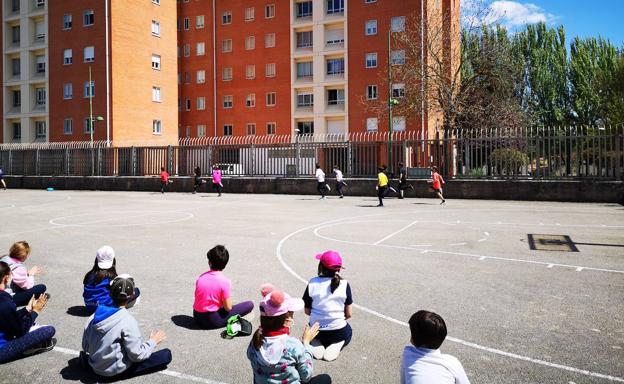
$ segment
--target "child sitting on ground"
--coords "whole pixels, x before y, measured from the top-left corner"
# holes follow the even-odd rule
[[[221,273],[225,268],[229,260],[229,253],[223,245],[217,245],[207,252],[207,256],[210,270],[200,275],[196,282],[195,295],[195,299],[193,307],[193,313],[195,321],[201,328],[208,329],[216,329],[226,327],[228,318],[235,315],[245,316],[253,310],[253,304],[250,300],[234,305],[231,296],[231,281]]]
[[[411,336],[411,345],[405,347],[402,358],[401,371],[401,384],[427,384],[431,383],[446,384],[470,384],[461,363],[455,357],[441,353],[439,349],[447,334],[447,329],[444,321],[437,313],[421,310],[412,315],[409,321]]]
[[[5,291],[11,281],[11,270],[7,263],[0,261],[0,363],[8,362],[26,356],[53,349],[56,341],[53,337],[56,330],[51,326],[38,326],[34,325],[35,320],[45,307],[49,297],[43,293],[37,300],[32,295],[26,307],[18,310],[10,294]]]
[[[305,307],[305,313],[310,316],[309,324],[320,323],[320,331],[317,337],[312,341],[313,355],[316,359],[323,359],[327,361],[332,361],[336,359],[342,349],[348,345],[352,337],[352,329],[346,320],[352,317],[352,295],[349,283],[337,274],[342,268],[342,258],[338,252],[332,250],[316,255],[316,259],[320,261],[318,267],[318,276],[310,280],[303,296]]]
[[[86,368],[90,368],[96,374],[107,377],[126,378],[154,372],[165,369],[172,360],[172,355],[170,349],[165,349],[155,352],[155,347],[167,338],[163,331],[153,331],[148,341],[143,341],[137,321],[126,309],[129,298],[133,295],[135,287],[133,278],[128,275],[119,275],[111,283],[110,293],[113,306],[98,305],[94,314],[88,321],[83,334],[82,345],[83,350],[80,355],[81,362]]]
[[[12,296],[16,306],[25,306],[33,296],[38,297],[46,291],[46,286],[42,284],[35,285],[34,277],[43,274],[43,269],[36,265],[28,270],[24,263],[29,257],[31,250],[29,244],[25,241],[20,241],[13,244],[10,249],[9,255],[6,255],[0,259],[8,265],[11,271],[12,279],[11,285],[6,287],[6,292]]]
[[[271,384],[308,382],[312,376],[313,370],[313,362],[310,342],[317,335],[319,327],[317,323],[310,327],[306,325],[301,341],[289,335],[294,322],[293,316],[294,312],[302,310],[304,306],[303,300],[292,298],[286,294],[277,290],[271,284],[266,284],[261,287],[262,299],[259,304],[260,312],[260,326],[254,334],[247,351],[247,355],[252,367],[255,384]]]
[[[89,315],[95,312],[98,305],[112,306],[112,300],[110,296],[110,283],[117,275],[115,253],[113,248],[109,246],[104,246],[98,249],[93,267],[85,276],[83,280],[84,289],[83,292],[83,297],[85,304],[86,311]],[[137,302],[140,295],[140,290],[135,287],[135,291],[128,301],[125,308],[132,308]]]

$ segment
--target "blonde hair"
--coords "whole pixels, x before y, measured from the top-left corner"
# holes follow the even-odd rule
[[[20,241],[13,244],[10,249],[10,253],[9,254],[11,258],[17,259],[21,261],[23,261],[27,258],[30,253],[31,249],[29,244],[25,241]]]

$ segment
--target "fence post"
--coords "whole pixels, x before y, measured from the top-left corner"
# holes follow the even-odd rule
[[[39,166],[40,154],[40,150],[38,149],[36,149],[35,156],[35,175],[39,176]]]
[[[136,149],[133,145],[133,147],[131,147],[131,174],[132,176],[136,176],[137,164]]]
[[[96,176],[102,176],[102,148],[98,147],[97,152],[97,157],[96,168],[97,166]]]
[[[70,176],[71,172],[70,171],[70,157],[69,148],[66,148],[64,152],[65,154],[65,158],[66,176]]]
[[[170,173],[175,174],[175,172],[173,172],[173,148],[170,144],[167,148],[167,155],[166,153],[167,159],[167,168]]]
[[[296,151],[295,155],[296,167],[296,177],[299,178],[300,174],[301,153],[301,145],[298,139],[298,136],[296,136],[297,141],[296,142]]]
[[[353,171],[353,162],[352,149],[352,145],[351,141],[348,141],[347,144],[347,176],[352,177]]]
[[[618,130],[616,127],[615,140],[616,144],[615,153],[617,166],[616,167],[616,180],[621,181],[624,175],[623,176],[622,151],[622,143],[624,136],[622,133],[618,132]]]
[[[11,149],[9,149],[8,156],[8,161],[9,169],[8,167],[9,174],[13,175],[13,154]]]
[[[251,144],[250,150],[251,156],[251,170],[247,172],[245,172],[251,176],[253,176],[255,175],[256,157],[255,149],[256,149],[254,144]]]

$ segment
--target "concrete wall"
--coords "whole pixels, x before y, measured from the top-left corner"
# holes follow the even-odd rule
[[[451,199],[481,199],[591,202],[615,203],[624,204],[624,183],[613,181],[547,181],[467,180],[449,180],[445,186],[445,197]],[[8,188],[43,189],[50,187],[62,190],[152,191],[159,191],[160,185],[159,177],[70,177],[32,176],[6,176]],[[224,193],[316,194],[316,179],[274,178],[224,178]],[[376,196],[374,179],[349,179],[345,195],[358,196]],[[169,185],[169,192],[192,192],[193,182],[192,177],[172,177],[173,183]],[[415,189],[407,192],[406,197],[434,197],[427,182],[423,180],[410,181]],[[210,181],[202,187],[202,192],[210,191]],[[330,195],[335,194],[333,181],[329,181],[332,188]]]

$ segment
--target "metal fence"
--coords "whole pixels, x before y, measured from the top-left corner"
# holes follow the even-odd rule
[[[622,180],[624,164],[623,152],[624,144],[623,125],[611,127],[542,127],[528,128],[512,132],[501,130],[454,130],[436,134],[436,138],[424,140],[416,132],[366,133],[334,135],[272,136],[249,136],[191,139],[181,139],[178,146],[154,147],[116,147],[104,142],[46,143],[38,144],[0,144],[0,167],[8,175],[127,176],[157,175],[163,166],[172,174],[181,176],[192,175],[195,167],[200,167],[203,174],[208,174],[213,165],[218,165],[226,176],[312,177],[317,162],[327,173],[336,164],[347,177],[375,177],[379,165],[388,164],[392,172],[400,162],[409,168],[425,168],[436,164],[446,177],[465,178],[600,179]]]

